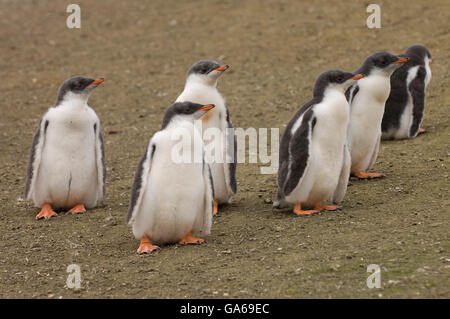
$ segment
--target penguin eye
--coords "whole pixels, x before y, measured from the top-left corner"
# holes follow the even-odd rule
[[[186,107],[185,110],[185,114],[192,114],[193,112],[193,106],[190,105]]]
[[[342,83],[343,82],[343,78],[342,77],[338,77],[337,80],[338,83]]]

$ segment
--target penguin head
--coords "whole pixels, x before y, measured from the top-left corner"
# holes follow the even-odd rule
[[[330,70],[322,73],[317,79],[315,83],[314,90],[314,96],[319,97],[324,95],[326,90],[331,89],[335,89],[344,92],[352,85],[358,80],[365,76],[361,74],[356,74],[339,70]]]
[[[425,46],[418,44],[416,44],[411,46],[405,51],[404,55],[408,57],[416,63],[419,64],[423,64],[423,63],[427,64],[433,61],[435,59],[434,58],[429,51]]]
[[[80,76],[76,76],[65,80],[59,89],[58,94],[58,99],[56,105],[60,104],[61,102],[70,100],[74,99],[76,100],[87,101],[92,91],[99,85],[104,81],[104,78],[93,79]]]
[[[186,101],[184,102],[177,102],[168,107],[165,113],[163,120],[162,129],[164,129],[171,121],[176,120],[183,120],[194,121],[199,119],[209,111],[216,106],[213,104],[204,105]]]
[[[408,61],[408,57],[402,57],[392,54],[388,52],[376,52],[371,55],[364,60],[362,67],[357,72],[369,76],[372,72],[376,72],[385,76],[390,77],[394,71],[402,66]]]
[[[188,72],[187,77],[187,81],[191,81],[198,82],[211,86],[216,87],[218,78],[223,74],[223,72],[229,68],[229,65],[222,65],[215,61],[211,60],[201,60],[192,65]]]

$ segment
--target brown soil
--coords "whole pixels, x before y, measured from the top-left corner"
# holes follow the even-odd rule
[[[450,3],[443,1],[378,1],[382,9],[382,28],[376,30],[365,27],[367,2],[291,1],[79,1],[82,12],[82,29],[67,29],[65,22],[67,1],[12,1],[0,0],[0,89],[1,93],[0,144],[0,206],[3,216],[0,221],[0,297],[79,298],[98,297],[281,298],[325,297],[363,298],[450,297],[449,197],[450,127],[449,33]],[[220,89],[227,100],[235,127],[283,127],[310,95],[315,78],[324,70],[337,68],[352,71],[372,52],[384,49],[398,54],[413,43],[424,43],[437,58],[432,66],[433,76],[428,92],[424,126],[429,133],[409,141],[383,142],[375,170],[388,174],[386,179],[371,181],[352,181],[341,211],[306,217],[297,217],[289,211],[276,211],[266,200],[276,196],[276,175],[260,175],[257,163],[238,166],[239,191],[231,204],[221,210],[205,246],[165,246],[159,254],[141,257],[136,254],[137,243],[125,221],[131,184],[136,167],[150,137],[159,128],[164,109],[171,104],[182,90],[187,69],[196,59],[213,58],[232,66],[220,80]],[[90,103],[101,119],[105,143],[108,172],[106,204],[79,216],[61,215],[48,221],[36,221],[37,208],[23,200],[25,172],[31,140],[41,116],[55,100],[58,87],[63,80],[73,75],[104,76],[107,81],[91,96]],[[369,289],[366,285],[368,264],[380,264],[382,272],[382,289]],[[81,266],[82,288],[77,290],[65,288],[68,264]]]

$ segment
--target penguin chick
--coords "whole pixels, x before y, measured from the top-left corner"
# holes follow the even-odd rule
[[[154,243],[161,244],[177,242],[181,244],[198,244],[203,243],[204,239],[193,237],[193,233],[201,231],[205,235],[209,235],[212,222],[214,199],[214,192],[209,165],[205,162],[204,151],[204,143],[198,131],[194,126],[194,121],[199,119],[215,107],[212,105],[203,105],[190,102],[173,103],[166,111],[161,129],[150,139],[147,149],[138,166],[133,183],[127,221],[132,227],[134,236],[141,241],[137,253],[150,253],[159,249]],[[179,137],[183,137],[184,145],[188,145],[186,153],[182,155],[175,151],[179,145]],[[194,159],[191,153],[193,145],[194,151]],[[181,157],[187,160],[180,161]]]
[[[366,173],[375,163],[378,154],[381,135],[381,125],[385,104],[390,92],[390,75],[408,61],[408,58],[397,56],[387,52],[376,52],[365,59],[361,67],[354,73],[360,73],[366,76],[347,90],[346,95],[350,105],[350,119],[348,135],[349,145],[349,149],[351,156],[351,175],[361,179],[384,177],[384,174],[376,173]]]
[[[420,126],[422,122],[425,105],[425,91],[431,79],[431,75],[430,63],[435,59],[424,45],[413,45],[408,48],[405,53],[398,56],[407,58],[409,59],[405,66],[395,71],[391,77],[391,89],[389,97],[386,102],[382,123],[382,139],[399,139],[414,138],[420,133],[426,132]]]
[[[309,215],[325,210],[335,210],[339,207],[335,205],[323,205],[322,201],[330,199],[337,204],[343,200],[346,192],[350,171],[350,156],[347,146],[347,130],[349,119],[349,105],[345,96],[346,89],[364,76],[337,70],[330,70],[321,74],[316,81],[314,86],[313,99],[303,105],[288,124],[282,138],[279,153],[278,194],[274,206],[278,208],[294,205],[294,213],[298,215]]]
[[[237,187],[236,175],[237,157],[237,145],[229,110],[223,98],[217,88],[217,83],[218,79],[229,66],[227,65],[221,65],[215,61],[209,60],[203,60],[197,62],[189,69],[184,89],[182,93],[177,98],[176,102],[191,101],[196,103],[205,104],[211,103],[215,105],[215,108],[209,112],[202,118],[200,131],[205,133],[203,137],[206,147],[207,160],[210,165],[215,190],[214,215],[218,213],[218,205],[224,203],[229,203],[232,196],[236,193]],[[214,132],[214,129],[219,130],[219,135],[209,134],[207,132]],[[209,152],[212,148],[214,152]]]
[[[92,208],[104,199],[106,174],[103,143],[100,126],[100,121],[93,109],[88,106],[88,99],[93,90],[105,80],[103,78],[95,79],[78,76],[66,80],[59,89],[57,101],[54,106],[49,109],[42,118],[32,143],[26,178],[25,197],[28,200],[32,199],[37,207],[42,207],[36,219],[43,218],[47,219],[57,215],[53,209],[70,209],[69,213],[75,214],[85,212],[87,208]]]

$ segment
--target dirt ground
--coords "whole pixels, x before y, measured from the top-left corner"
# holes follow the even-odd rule
[[[450,213],[449,206],[450,120],[449,36],[450,1],[381,1],[382,29],[369,29],[365,26],[367,1],[198,1],[78,1],[81,7],[81,29],[67,29],[66,1],[0,1],[0,108],[0,210],[0,298],[37,298],[312,298],[450,298]],[[383,143],[374,170],[387,173],[385,180],[352,181],[341,210],[308,217],[297,217],[290,210],[276,211],[268,201],[276,195],[276,175],[260,175],[258,164],[241,164],[238,168],[238,192],[231,205],[222,208],[205,245],[184,247],[174,245],[164,246],[158,255],[136,255],[138,242],[125,222],[134,171],[151,135],[159,129],[163,112],[183,89],[186,71],[193,62],[207,57],[232,65],[220,80],[219,89],[227,100],[235,127],[279,127],[281,134],[285,125],[300,106],[311,97],[314,80],[323,71],[330,69],[355,70],[367,55],[380,50],[400,53],[413,43],[425,44],[437,59],[432,65],[433,77],[428,89],[424,126],[429,132],[413,140]],[[54,103],[59,85],[67,78],[76,75],[105,77],[105,81],[88,100],[101,119],[108,169],[106,203],[102,206],[77,216],[64,214],[47,221],[35,221],[38,208],[23,199],[26,166],[32,138],[41,116]],[[70,289],[66,286],[67,268],[71,264],[80,265],[82,278],[81,289]],[[369,289],[366,284],[369,264],[380,264],[382,289]]]

